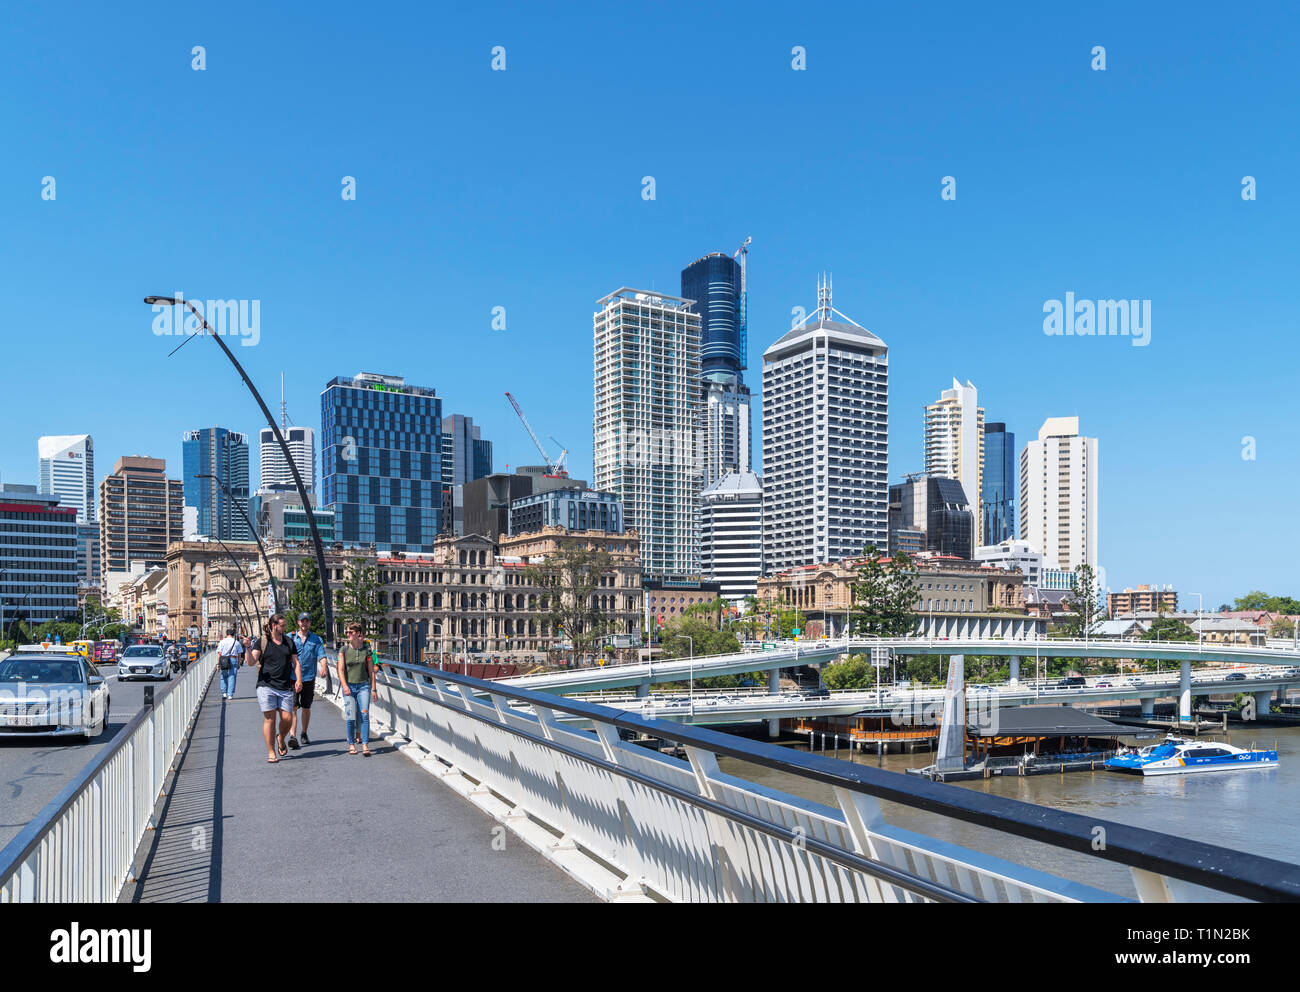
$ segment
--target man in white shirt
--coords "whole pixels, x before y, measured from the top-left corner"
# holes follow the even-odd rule
[[[235,637],[235,628],[229,628],[226,636],[219,643],[217,647],[219,658],[219,670],[221,681],[222,700],[233,699],[237,673],[243,651],[242,643]]]

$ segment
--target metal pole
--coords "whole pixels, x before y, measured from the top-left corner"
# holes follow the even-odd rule
[[[226,551],[248,590],[253,607],[253,614],[258,617],[258,624],[259,638],[264,637],[264,625],[262,624],[260,612],[257,607],[257,597],[236,557],[228,546],[218,538],[212,538]]]
[[[304,507],[310,507],[311,502],[297,466],[279,427],[267,406],[249,377],[226,344],[211,328],[198,310],[188,301],[183,301],[200,322],[234,367],[258,404],[274,435],[292,475]],[[308,512],[307,517],[311,532],[322,588],[322,594],[325,617],[327,648],[335,638],[332,600],[323,548],[314,513]],[[177,300],[161,297],[146,297],[145,302],[153,305],[158,303],[176,305]]]
[[[196,478],[213,478],[225,493],[230,503],[236,507],[248,526],[252,534],[268,572],[268,580],[275,603],[275,611],[281,611],[278,589],[270,562],[264,546],[257,529],[251,521],[243,507],[236,501],[232,491],[220,478],[207,473],[196,475]],[[305,507],[305,512],[309,513],[313,512],[310,507]]]

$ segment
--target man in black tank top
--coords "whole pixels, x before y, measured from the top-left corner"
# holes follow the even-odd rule
[[[276,763],[279,757],[287,754],[286,740],[292,724],[294,705],[294,694],[302,689],[301,672],[295,642],[285,634],[286,621],[284,615],[276,614],[270,620],[268,634],[252,652],[252,659],[259,667],[257,694],[260,707],[264,715],[263,734],[268,750],[268,762]],[[275,725],[277,712],[280,720],[278,734]]]

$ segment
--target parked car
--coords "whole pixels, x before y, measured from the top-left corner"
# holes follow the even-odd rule
[[[1078,687],[1086,686],[1086,679],[1081,676],[1071,676],[1060,679],[1059,685],[1063,688]]]
[[[1226,676],[1225,681],[1242,681],[1246,680],[1246,675],[1242,672],[1234,672]]]
[[[1145,685],[1142,679],[1135,677],[1131,677],[1126,680],[1126,685],[1136,687],[1141,687]]]

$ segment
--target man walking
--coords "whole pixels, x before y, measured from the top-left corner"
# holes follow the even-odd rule
[[[300,738],[302,746],[310,744],[308,733],[315,683],[318,672],[318,663],[325,659],[325,646],[321,637],[310,630],[311,618],[309,612],[301,612],[298,616],[298,629],[293,636],[301,669],[302,689],[295,693],[294,717],[287,743],[290,748],[298,749]]]
[[[286,636],[286,620],[283,614],[275,614],[269,621],[270,631],[257,648],[252,651],[252,660],[259,665],[257,696],[264,717],[263,732],[268,751],[268,763],[277,763],[280,756],[287,755],[286,739],[293,722],[295,693],[302,691],[302,672],[293,638]],[[278,733],[276,726],[277,712],[279,717]]]
[[[229,628],[226,635],[219,643],[218,647],[222,700],[232,699],[234,694],[237,674],[243,652],[243,646],[236,636],[234,628]]]

